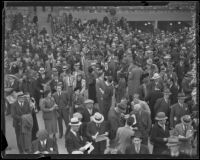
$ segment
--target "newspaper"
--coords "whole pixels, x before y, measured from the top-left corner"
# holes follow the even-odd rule
[[[98,142],[103,141],[108,139],[107,134],[101,134],[103,135],[98,135],[95,141],[96,142]]]

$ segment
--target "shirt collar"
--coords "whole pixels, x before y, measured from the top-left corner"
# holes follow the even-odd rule
[[[43,144],[43,142],[46,146],[47,139],[43,140],[44,141],[40,140],[40,143]]]

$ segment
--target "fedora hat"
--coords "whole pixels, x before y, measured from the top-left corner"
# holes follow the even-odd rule
[[[80,126],[82,124],[78,119],[77,117],[72,117],[74,118],[71,118],[69,125],[72,126]]]
[[[185,124],[188,124],[192,122],[191,116],[189,115],[185,115],[181,117],[181,122]]]
[[[142,135],[140,131],[136,131],[134,135],[130,137],[133,139],[133,138],[137,138],[142,139]]]
[[[104,120],[104,116],[98,112],[97,112],[92,116],[92,120],[96,123],[102,123]]]
[[[169,89],[166,89],[162,92],[165,94],[169,94],[170,96],[171,93]]]
[[[84,101],[84,105],[85,104],[91,103],[94,104],[94,101],[90,99],[88,99]]]
[[[39,71],[37,72],[42,73],[46,72],[45,71],[45,68],[44,67],[40,67]]]
[[[161,76],[157,73],[154,73],[153,77],[151,78],[155,80],[155,79],[159,79],[160,77]]]
[[[49,137],[49,132],[48,134],[47,130],[43,129],[41,130],[39,130],[36,135],[38,139],[43,140]]]
[[[184,93],[178,93],[177,99],[178,98],[180,98],[185,99],[186,97]]]
[[[118,103],[117,106],[117,108],[121,110],[123,112],[125,112],[127,107],[126,104],[122,103]]]
[[[64,70],[68,69],[68,67],[69,66],[65,65],[61,68]]]
[[[167,118],[164,112],[158,112],[155,118],[155,119],[159,121],[160,120],[164,120],[168,119],[168,116]]]
[[[82,119],[83,117],[81,113],[77,112],[73,114],[73,118],[75,118]]]
[[[168,141],[166,145],[169,146],[167,147],[174,146],[180,145],[180,141],[179,141],[178,137],[170,137],[169,136]]]

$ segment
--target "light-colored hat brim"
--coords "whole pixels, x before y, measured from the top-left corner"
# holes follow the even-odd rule
[[[104,117],[102,116],[101,120],[99,121],[96,120],[94,116],[93,115],[92,120],[96,123],[102,123],[104,121]]]
[[[83,123],[79,122],[78,124],[72,124],[70,121],[69,125],[72,126],[79,126]]]
[[[161,118],[155,117],[155,120],[165,120],[169,118],[167,117],[165,117]]]
[[[174,142],[176,143],[168,143],[166,144],[168,147],[177,146],[178,146],[182,143],[178,142]]]

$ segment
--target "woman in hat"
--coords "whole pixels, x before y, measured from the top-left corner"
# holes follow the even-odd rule
[[[58,152],[58,148],[56,140],[49,137],[49,133],[44,129],[37,131],[37,139],[32,142],[32,153],[35,154],[41,154],[39,153],[46,154],[59,154]]]
[[[180,146],[180,150],[183,154],[184,153],[191,155],[192,151],[192,141],[194,133],[194,130],[192,126],[192,120],[190,115],[185,115],[181,117],[181,123],[177,124],[175,127],[175,132],[174,132],[181,142]]]
[[[106,134],[108,137],[108,126],[106,122],[104,120],[104,116],[98,112],[97,112],[93,115],[92,120],[92,121],[87,124],[87,127],[86,134],[89,140],[89,141],[93,142],[94,148],[94,150],[90,153],[93,154],[103,154],[105,149],[108,144],[107,145],[107,140],[103,140],[103,141],[96,142],[96,140],[99,134],[100,135]]]
[[[186,98],[184,93],[179,93],[178,96],[178,103],[175,104],[171,106],[170,117],[170,128],[174,128],[176,125],[177,124],[181,122],[181,118],[183,115],[190,114],[190,112],[187,104],[185,102],[184,104],[185,98]]]
[[[167,146],[166,145],[169,135],[170,136],[168,127],[164,124],[166,124],[167,117],[166,117],[164,112],[158,112],[155,118],[156,122],[157,121],[154,125],[151,131],[150,138],[150,140],[153,145],[153,154],[154,154],[158,155],[167,150],[168,150]]]
[[[56,109],[58,109],[58,107],[55,102],[54,98],[52,96],[50,88],[47,88],[49,89],[44,92],[44,94],[45,98],[41,99],[40,105],[41,109],[43,112],[43,117],[45,125],[45,129],[46,129],[50,136],[51,137],[52,137],[56,138],[57,128],[57,114]]]
[[[137,131],[132,137],[131,135],[131,142],[133,143],[128,146],[127,147],[125,150],[125,154],[148,154],[150,153],[148,148],[149,147],[141,143],[142,141],[142,135],[141,133]]]

